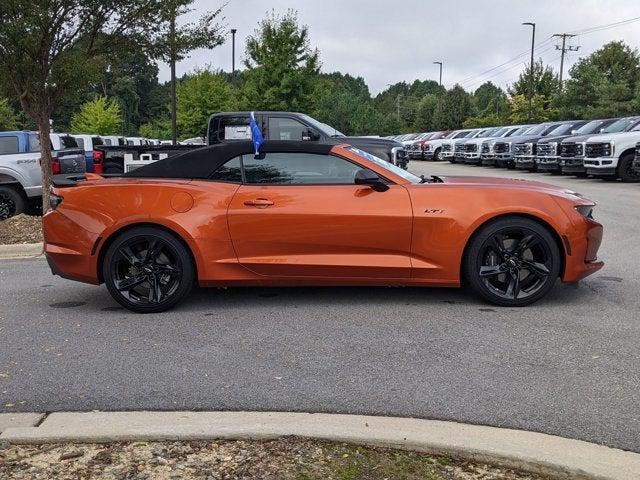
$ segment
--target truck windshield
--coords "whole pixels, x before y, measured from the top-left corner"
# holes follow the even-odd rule
[[[543,133],[548,127],[549,129],[549,125],[545,124],[541,124],[532,128],[526,132],[526,135],[539,135]]]
[[[570,124],[564,124],[560,125],[553,129],[548,133],[548,136],[555,136],[564,135],[570,133],[574,125],[573,123],[568,123]]]
[[[301,117],[308,123],[312,125],[315,129],[329,137],[344,137],[345,135],[336,129],[309,116],[302,113]]]
[[[634,127],[640,121],[640,117],[633,117],[629,118],[624,118],[617,121],[613,123],[604,129],[603,128],[603,133],[617,133],[626,131]]]
[[[376,164],[381,167],[405,179],[412,183],[421,183],[421,178],[411,173],[376,156],[355,147],[347,147],[348,150],[357,155]]]
[[[576,135],[590,134],[598,132],[605,121],[601,120],[594,120],[587,123],[578,129],[576,131]]]

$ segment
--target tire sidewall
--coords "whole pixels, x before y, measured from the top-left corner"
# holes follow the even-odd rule
[[[9,218],[20,214],[25,213],[27,207],[27,203],[20,191],[13,187],[9,185],[0,185],[0,195],[9,197],[14,205],[15,211]]]
[[[119,235],[109,246],[104,256],[102,266],[103,278],[109,292],[114,299],[124,307],[137,313],[156,313],[169,310],[185,298],[191,291],[195,282],[195,270],[192,257],[186,245],[174,235],[162,229],[153,227],[135,227]],[[117,290],[113,280],[112,262],[117,251],[127,242],[137,237],[144,237],[155,236],[170,245],[179,259],[182,266],[182,277],[177,290],[167,299],[157,304],[144,305],[132,303]]]
[[[547,228],[537,221],[521,217],[505,217],[491,222],[481,227],[471,239],[463,261],[464,279],[473,290],[488,302],[501,306],[521,307],[531,304],[546,296],[554,286],[560,274],[562,260],[560,248],[552,235]],[[551,272],[547,283],[536,293],[526,298],[509,300],[498,296],[485,286],[478,274],[481,259],[480,255],[482,247],[485,241],[500,230],[515,227],[529,230],[539,235],[546,244],[551,254],[552,262]]]

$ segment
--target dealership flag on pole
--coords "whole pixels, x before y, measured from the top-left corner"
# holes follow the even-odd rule
[[[250,126],[252,134],[252,139],[256,156],[259,155],[259,150],[264,141],[261,131],[257,124],[255,120],[254,112],[251,112]]]

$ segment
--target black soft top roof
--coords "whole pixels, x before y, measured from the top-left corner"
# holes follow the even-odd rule
[[[207,179],[219,167],[231,159],[240,155],[253,155],[254,151],[253,143],[249,141],[240,141],[199,148],[188,152],[166,158],[144,166],[124,174],[125,177],[146,178],[199,179]],[[299,153],[328,154],[333,146],[342,142],[326,142],[321,143],[305,141],[266,141],[260,148],[261,153]]]

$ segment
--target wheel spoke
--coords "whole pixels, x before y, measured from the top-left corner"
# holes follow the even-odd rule
[[[520,240],[513,250],[517,254],[522,254],[523,252],[537,244],[538,242],[537,238],[533,235],[527,235]]]
[[[488,243],[489,247],[493,249],[498,255],[503,255],[506,251],[504,244],[504,236],[501,234],[496,234],[490,238]]]
[[[180,277],[182,274],[181,270],[174,266],[169,264],[157,264],[158,272],[162,274],[168,275],[172,277]]]
[[[116,288],[120,291],[127,291],[132,289],[144,282],[147,278],[143,276],[135,276],[131,277],[116,282]]]
[[[550,273],[549,269],[545,265],[541,263],[528,260],[523,260],[522,262],[523,268],[527,269],[533,274],[540,277],[547,277]]]
[[[520,292],[520,279],[519,272],[514,272],[516,273],[512,273],[512,277],[510,281],[506,292],[506,296],[511,297],[517,299]]]
[[[162,292],[160,282],[157,276],[150,279],[150,287],[148,297],[148,301],[151,303],[159,303],[162,298]]]
[[[498,275],[504,273],[504,271],[499,267],[501,266],[481,266],[480,269],[480,276],[483,277],[489,277]]]
[[[123,246],[119,251],[120,255],[133,266],[135,266],[139,265],[142,261],[132,250],[129,246]]]
[[[159,253],[161,249],[161,246],[157,239],[153,238],[155,239],[150,240],[144,261],[146,262],[150,261],[155,260]]]

